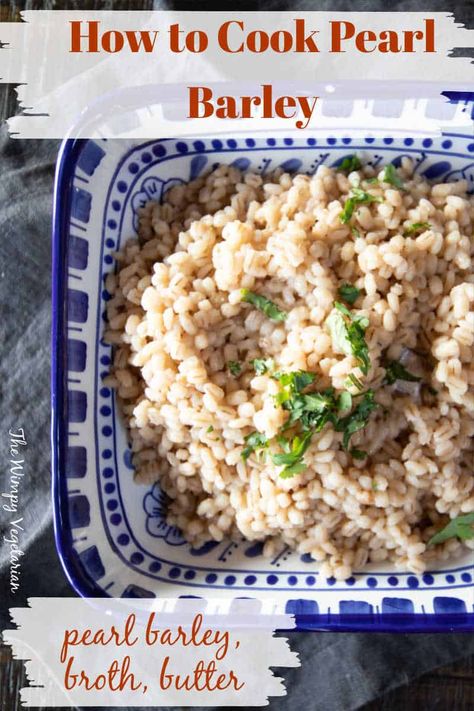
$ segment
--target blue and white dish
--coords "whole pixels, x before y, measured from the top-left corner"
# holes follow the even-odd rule
[[[263,558],[261,543],[211,542],[194,551],[177,530],[166,523],[167,501],[158,484],[146,487],[135,484],[126,432],[112,391],[102,383],[111,363],[111,349],[102,339],[107,293],[104,286],[105,275],[115,268],[113,255],[136,231],[137,209],[150,200],[159,200],[171,185],[189,181],[218,163],[232,163],[244,170],[270,171],[277,167],[312,174],[322,162],[330,166],[355,152],[374,165],[399,161],[405,154],[414,160],[417,172],[431,180],[466,179],[474,185],[474,137],[448,133],[432,138],[402,134],[373,137],[325,136],[292,131],[268,136],[244,134],[230,138],[224,136],[146,141],[65,140],[58,161],[55,198],[53,264],[54,298],[52,397],[53,419],[53,490],[58,551],[73,587],[83,596],[160,597],[198,596],[226,601],[239,596],[257,598],[270,610],[295,612],[299,629],[418,631],[474,630],[474,559],[473,552],[422,575],[397,571],[389,566],[372,566],[343,582],[322,578],[314,561],[286,549],[272,560]]]

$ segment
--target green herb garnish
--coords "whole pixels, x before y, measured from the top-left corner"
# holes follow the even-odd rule
[[[375,402],[373,390],[368,390],[364,395],[361,401],[350,414],[345,417],[338,420],[335,426],[336,431],[343,432],[343,447],[347,450],[349,445],[350,439],[353,434],[362,429],[367,425],[371,412],[379,406]]]
[[[355,374],[351,373],[350,373],[347,378],[345,382],[346,386],[348,387],[352,386],[356,387],[359,391],[363,391],[363,384],[360,380]]]
[[[397,380],[401,380],[413,382],[417,382],[421,380],[421,377],[415,375],[406,370],[406,368],[398,361],[391,361],[386,364],[385,369],[385,374],[384,383],[390,385],[394,384]]]
[[[254,359],[251,361],[255,371],[257,375],[262,375],[274,369],[274,363],[273,359],[269,358],[267,359]]]
[[[237,377],[241,372],[242,368],[242,364],[237,361],[228,361],[226,365],[231,374],[235,377]]]
[[[378,184],[379,182],[378,178],[374,176],[375,177],[366,178],[365,181],[366,183],[371,184]]]
[[[362,166],[361,162],[356,155],[351,155],[345,157],[341,162],[337,168],[337,171],[349,173],[359,170]]]
[[[353,235],[356,239],[359,238],[361,238],[361,234],[360,233],[356,228],[352,226],[351,229],[351,231]]]
[[[359,188],[352,188],[351,193],[345,203],[342,211],[340,214],[340,219],[343,224],[345,224],[349,222],[357,206],[361,204],[366,204],[374,202],[382,202],[382,198],[373,195]]]
[[[272,460],[275,465],[279,466],[284,465],[280,473],[280,477],[285,478],[290,478],[303,471],[306,467],[303,461],[303,457],[310,444],[313,432],[307,431],[299,435],[295,435],[292,440],[289,446],[289,451],[272,455]]]
[[[385,166],[385,167],[382,179],[384,182],[390,184],[398,189],[405,190],[403,181],[398,174],[396,169],[393,164],[389,164]]]
[[[428,545],[436,545],[444,542],[449,539],[456,537],[462,541],[474,538],[474,512],[468,514],[459,516],[451,520],[444,528],[439,531],[428,541]]]
[[[341,298],[347,303],[353,305],[359,296],[361,292],[357,287],[348,283],[343,283],[338,289],[338,293]]]
[[[289,440],[282,435],[277,435],[276,438],[277,441],[283,451],[283,452],[288,453],[291,451],[291,444]]]
[[[210,433],[214,431],[214,427],[211,425],[209,426],[208,427],[206,431],[208,433]]]
[[[287,429],[296,423],[300,424],[303,430],[320,431],[328,421],[335,421],[335,414],[337,410],[337,405],[334,395],[334,388],[329,388],[321,392],[305,393],[301,392],[316,379],[314,374],[302,371],[288,373],[277,373],[274,377],[282,384],[282,389],[275,397],[276,403],[282,406],[289,414],[288,419],[282,429]]]
[[[353,459],[360,460],[364,460],[367,456],[367,452],[356,448],[352,448],[350,451],[350,455],[351,455]]]
[[[343,353],[347,355],[352,355],[356,358],[363,373],[367,375],[370,365],[370,361],[367,343],[365,340],[365,332],[369,324],[369,320],[364,316],[355,315],[342,304],[338,302],[334,302],[334,309],[327,318],[326,323],[330,332],[334,348],[338,349]]]
[[[423,231],[431,229],[430,223],[426,222],[419,222],[417,223],[413,223],[405,229],[404,236],[411,236]]]
[[[339,396],[337,400],[337,406],[338,412],[344,412],[350,410],[352,406],[352,394],[348,391],[342,391]]]
[[[297,396],[283,406],[290,411],[290,415],[287,426],[299,421],[304,430],[311,430],[317,432],[321,431],[327,422],[335,422],[338,409],[338,404],[335,398],[333,388],[329,388],[324,391],[317,393],[310,393]]]
[[[241,455],[245,462],[254,451],[265,448],[268,446],[268,438],[263,434],[255,431],[244,437],[246,445],[241,454]]]
[[[288,315],[285,311],[281,310],[277,305],[267,298],[263,296],[244,288],[241,291],[242,301],[246,302],[251,304],[264,313],[269,318],[275,321],[285,321]]]
[[[282,389],[275,397],[277,404],[283,405],[282,404],[304,390],[308,386],[314,382],[316,375],[313,373],[306,371],[298,370],[300,371],[282,372],[277,372],[272,377],[279,382],[282,387]]]

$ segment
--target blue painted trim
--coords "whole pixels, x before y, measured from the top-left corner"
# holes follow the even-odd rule
[[[62,143],[58,157],[54,188],[52,236],[52,324],[51,347],[52,351],[51,370],[51,407],[52,419],[51,430],[52,452],[52,493],[54,516],[54,532],[56,544],[62,566],[67,577],[74,590],[80,595],[86,597],[107,597],[106,593],[85,571],[73,546],[72,530],[70,525],[65,458],[68,429],[67,408],[67,364],[66,360],[67,348],[67,311],[65,274],[67,274],[69,219],[71,203],[73,174],[85,140],[67,140]]]

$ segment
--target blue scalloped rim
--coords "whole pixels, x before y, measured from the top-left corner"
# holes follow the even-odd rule
[[[108,592],[99,586],[74,548],[71,521],[71,510],[65,474],[68,412],[83,408],[77,393],[73,399],[67,385],[68,359],[86,359],[78,350],[71,354],[67,348],[67,308],[66,287],[68,258],[71,265],[71,249],[76,263],[80,263],[82,251],[74,252],[76,245],[68,237],[71,209],[75,215],[88,217],[90,202],[86,192],[72,186],[76,166],[81,162],[100,162],[101,147],[91,140],[70,140],[63,143],[58,160],[54,199],[53,242],[53,320],[52,343],[52,434],[53,456],[53,497],[55,512],[55,533],[58,550],[67,576],[78,593],[85,596],[106,596]],[[467,632],[474,628],[474,614],[466,611],[466,604],[456,598],[441,596],[435,599],[435,610],[441,614],[418,614],[410,612],[413,608],[409,599],[387,596],[383,601],[381,611],[374,612],[373,606],[363,601],[340,603],[339,614],[323,614],[316,601],[293,598],[287,601],[286,610],[295,613],[299,629],[365,630],[380,631],[445,631],[449,628]],[[407,590],[419,587],[420,579],[427,586],[433,585],[433,576],[427,572],[421,579],[405,574],[371,573],[366,579],[366,586],[390,591],[399,584],[398,578],[405,577]],[[183,584],[192,592],[193,567],[196,571],[200,566],[175,566],[173,562],[154,556],[153,578],[175,581],[183,572]],[[144,151],[145,163],[167,160],[165,144],[173,143],[178,154],[189,153],[189,145],[184,141],[153,141],[129,151],[118,167],[116,173],[134,151],[153,145],[153,157],[150,151]],[[196,156],[190,179],[202,170],[207,161],[202,159],[204,154],[228,149],[235,152],[238,141],[214,139],[209,151],[202,141],[194,141]],[[270,589],[279,579],[272,572],[246,570],[245,585],[234,590]],[[305,586],[317,591],[315,576],[296,571],[281,571],[286,583],[280,582],[278,589],[298,593],[298,576],[303,576]],[[105,238],[105,227],[115,230],[118,226],[111,216],[104,215],[101,249],[116,250],[117,244]],[[440,161],[425,170],[427,177],[449,173],[450,162]],[[197,587],[219,588],[218,575],[223,570],[206,567],[208,585]],[[351,139],[339,139],[328,137],[326,147],[333,149],[348,150]],[[226,569],[222,579],[225,587],[234,586],[236,579],[231,569]],[[141,574],[147,574],[142,567],[144,556],[138,551],[128,564],[137,565]],[[472,580],[471,574],[455,568],[463,587]],[[456,587],[456,577],[447,570],[445,589]],[[253,138],[242,139],[245,151],[251,151],[256,144]],[[445,135],[441,153],[448,151],[452,144],[450,134]],[[255,572],[265,577],[266,588],[255,587],[256,577]],[[279,138],[280,146],[291,150],[293,138]],[[383,139],[384,150],[395,150],[400,156],[400,147],[390,149],[393,138]],[[130,160],[127,165],[133,184],[135,174],[140,172]],[[119,192],[125,193],[133,189],[123,181],[116,184]],[[158,576],[162,563],[169,565],[168,578]],[[315,149],[318,142],[312,136],[306,140],[306,147]],[[352,150],[363,147],[370,148],[374,139],[367,137],[364,146],[351,146]],[[404,138],[405,151],[410,152],[414,139]],[[288,160],[285,166],[287,170],[297,170],[296,161]],[[113,433],[114,414],[113,403],[110,409],[110,434]],[[147,591],[135,587],[129,595],[145,595]],[[381,587],[375,576],[386,576],[386,587]],[[265,140],[269,150],[276,144],[276,139],[270,138]],[[107,354],[105,349],[99,359],[102,364],[107,365]],[[116,455],[116,447],[106,451],[106,459]],[[424,139],[423,149],[430,149],[432,139]],[[351,586],[357,582],[353,576],[344,585]],[[474,152],[474,142],[466,146],[469,153]],[[69,309],[82,306],[69,300]],[[96,371],[100,365],[97,351],[95,358]],[[100,487],[100,467],[97,461],[97,476]],[[102,483],[111,490],[112,482]],[[100,346],[97,334],[96,349]]]

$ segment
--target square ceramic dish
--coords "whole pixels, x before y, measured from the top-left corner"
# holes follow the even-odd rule
[[[378,566],[356,573],[343,583],[321,578],[316,563],[287,549],[272,560],[263,559],[259,543],[211,542],[194,551],[165,520],[166,500],[157,484],[147,487],[134,484],[130,452],[113,393],[102,382],[111,361],[111,349],[102,339],[106,299],[104,276],[115,267],[112,253],[136,232],[138,208],[150,200],[160,200],[170,186],[188,181],[221,162],[265,172],[280,166],[289,172],[300,171],[312,174],[320,164],[333,165],[354,151],[371,163],[398,162],[404,154],[415,160],[416,171],[431,180],[466,178],[474,184],[474,137],[460,134],[446,134],[435,137],[401,134],[353,137],[289,132],[271,135],[209,136],[151,141],[69,140],[63,144],[58,161],[55,196],[53,273],[54,297],[52,396],[53,422],[53,490],[58,551],[73,587],[83,596],[146,597],[198,596],[226,601],[239,596],[258,598],[267,608],[295,612],[299,629],[421,631],[474,630],[474,562],[472,553],[420,576]]]

